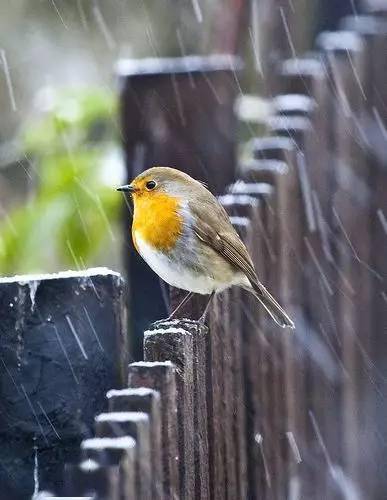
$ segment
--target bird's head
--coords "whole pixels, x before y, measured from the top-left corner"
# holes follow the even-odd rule
[[[146,198],[157,197],[157,195],[168,195],[184,199],[189,198],[196,189],[202,185],[200,183],[181,171],[167,167],[154,167],[145,171],[139,175],[129,184],[117,188],[118,191],[127,192],[132,195],[134,202],[140,198]]]

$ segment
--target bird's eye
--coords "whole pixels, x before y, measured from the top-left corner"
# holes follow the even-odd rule
[[[156,186],[156,182],[153,180],[151,180],[146,183],[146,189],[150,191],[151,190],[153,190]]]

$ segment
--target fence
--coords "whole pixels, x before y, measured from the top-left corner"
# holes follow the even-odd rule
[[[282,61],[273,76],[281,93],[273,101],[267,136],[249,141],[250,159],[238,165],[236,181],[228,185],[220,199],[251,252],[259,275],[295,318],[296,332],[279,331],[244,291],[230,290],[217,297],[209,313],[209,331],[195,322],[175,321],[144,334],[145,362],[129,365],[129,386],[143,385],[161,392],[161,419],[152,419],[151,430],[156,420],[162,439],[159,473],[136,469],[156,497],[197,499],[384,498],[385,480],[382,470],[386,462],[384,442],[385,387],[386,265],[382,250],[386,243],[386,107],[386,67],[383,60],[387,51],[387,25],[384,17],[356,16],[342,21],[343,31],[322,34],[317,41],[319,51],[307,57]],[[139,410],[129,403],[131,391],[124,390],[116,397],[129,398],[120,410]],[[141,145],[158,156],[153,139],[147,134]],[[173,123],[192,139],[189,118],[184,126],[178,118]],[[198,308],[194,303],[185,313],[193,318]],[[163,144],[166,150],[172,145],[168,140]],[[133,75],[126,77],[131,87]]]
[[[64,491],[69,495],[94,495],[101,499],[299,499],[384,499],[386,455],[386,339],[387,317],[385,281],[387,266],[384,251],[387,234],[387,176],[386,171],[387,77],[387,18],[374,16],[349,17],[342,22],[343,31],[320,35],[317,52],[306,57],[281,61],[272,76],[281,93],[274,99],[266,136],[249,141],[250,158],[233,167],[235,154],[233,102],[238,90],[235,60],[198,66],[168,64],[168,69],[124,68],[123,87],[124,142],[130,177],[151,163],[164,162],[198,174],[203,165],[208,165],[208,179],[250,251],[259,276],[295,319],[296,332],[279,330],[246,292],[233,288],[216,297],[209,312],[208,328],[194,321],[178,320],[154,326],[144,334],[144,361],[129,364],[127,388],[107,393],[109,411],[95,417],[95,437],[82,441],[79,464],[66,466]],[[131,309],[140,319],[137,329],[151,319],[142,309],[151,305],[154,317],[162,303],[162,291],[151,302],[133,294]],[[159,283],[133,254],[129,258],[130,281],[139,279],[158,290]],[[201,305],[194,301],[184,309],[187,317],[196,317]],[[210,117],[205,135],[201,127],[204,115]],[[180,299],[179,291],[171,291],[171,303]],[[162,138],[154,127],[154,123],[165,132]]]

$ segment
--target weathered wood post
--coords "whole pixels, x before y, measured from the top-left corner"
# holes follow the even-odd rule
[[[305,320],[306,309],[302,270],[304,212],[297,162],[297,148],[289,138],[272,136],[253,139],[251,145],[253,155],[259,162],[248,162],[242,169],[245,179],[265,181],[273,186],[276,210],[277,242],[279,246],[277,250],[278,260],[276,264],[278,297],[295,322],[296,328],[295,332],[284,332],[283,338],[284,374],[283,386],[285,391],[284,400],[286,407],[281,418],[285,418],[282,439],[286,439],[285,452],[287,469],[283,479],[287,484],[288,492],[301,483],[304,477],[302,466],[306,444],[307,403],[305,399],[305,391],[306,357],[304,343],[297,332],[302,330]],[[262,164],[262,160],[276,161]]]
[[[335,284],[336,327],[342,346],[341,352],[343,365],[346,372],[342,379],[342,421],[343,467],[358,489],[361,484],[360,440],[363,430],[359,405],[363,405],[364,376],[359,368],[362,358],[358,343],[362,343],[364,335],[370,328],[370,315],[369,288],[371,276],[369,267],[365,268],[364,262],[370,259],[369,250],[370,207],[369,173],[364,152],[366,140],[360,124],[363,117],[366,98],[364,91],[364,58],[363,41],[356,33],[340,31],[320,35],[319,44],[323,51],[333,86],[335,108],[333,145],[335,157],[335,185],[332,203],[332,227],[335,237],[334,256],[338,271]]]
[[[332,345],[337,347],[337,333],[328,312],[333,310],[333,297],[331,291],[336,275],[333,258],[331,228],[334,173],[331,146],[331,118],[334,112],[332,96],[324,63],[316,55],[316,59],[290,59],[284,62],[280,69],[280,79],[284,92],[301,92],[315,103],[307,109],[304,104],[301,115],[310,120],[312,131],[302,149],[304,155],[299,163],[300,181],[304,193],[310,192],[310,217],[302,224],[303,232],[303,273],[305,277],[305,327],[309,328],[306,335],[308,356],[308,378],[315,389],[308,389],[307,408],[315,420],[334,461],[339,456],[338,447],[340,432],[338,427],[340,402],[340,369],[336,360],[337,353],[332,351]],[[314,479],[309,475],[309,484],[318,494],[325,495],[328,476],[320,471],[325,467],[325,458],[311,421],[311,417],[307,414],[308,428],[311,444],[306,448],[310,458],[305,462],[312,464]],[[315,224],[305,224],[314,218]],[[304,188],[307,179],[308,189]]]
[[[356,241],[356,248],[358,255],[365,264],[369,264],[372,269],[359,269],[358,280],[361,284],[361,290],[356,290],[361,296],[362,306],[358,311],[364,315],[358,318],[362,329],[361,334],[357,341],[362,356],[360,362],[366,367],[371,359],[375,366],[375,373],[385,373],[387,365],[385,355],[385,335],[387,320],[385,305],[385,278],[387,270],[383,256],[383,249],[386,242],[386,222],[387,207],[385,194],[387,182],[385,154],[387,114],[385,110],[386,95],[385,84],[385,65],[381,62],[387,46],[387,20],[378,16],[364,15],[344,19],[342,23],[343,29],[355,31],[362,38],[364,54],[364,70],[362,85],[367,99],[364,103],[363,115],[359,124],[366,139],[366,145],[363,152],[364,171],[368,173],[368,178],[360,177],[368,190],[367,204],[360,206],[360,221],[363,229],[358,234],[362,241]],[[362,421],[362,432],[359,445],[364,451],[361,455],[363,465],[370,473],[362,475],[363,490],[369,497],[382,498],[386,487],[386,479],[382,471],[386,462],[385,448],[380,446],[380,436],[386,436],[384,421],[381,417],[386,411],[386,405],[381,403],[380,397],[381,381],[378,375],[374,380],[367,376],[368,368],[364,368],[362,395],[360,410]],[[369,7],[376,6],[383,10],[383,3],[369,1]],[[368,216],[368,228],[364,228]]]
[[[67,272],[51,275],[17,277],[0,279],[0,301],[2,314],[0,356],[1,405],[0,420],[0,496],[10,498],[25,498],[34,492],[34,456],[36,452],[40,487],[60,494],[64,463],[75,458],[80,440],[88,436],[92,428],[94,415],[106,407],[105,394],[112,384],[118,387],[122,386],[126,377],[128,352],[127,345],[123,282],[117,273],[102,268],[80,272]]]
[[[66,465],[64,480],[65,486],[65,495],[75,497],[83,495],[93,494],[91,498],[99,500],[107,499],[112,500],[120,500],[121,496],[120,483],[120,471],[118,465],[112,466],[101,465],[93,459],[87,459],[76,465],[72,464]]]
[[[280,495],[287,495],[291,480],[295,480],[300,471],[295,467],[287,467],[295,460],[288,443],[289,432],[294,435],[303,448],[305,440],[304,432],[305,408],[300,396],[296,397],[295,390],[299,395],[303,386],[303,346],[298,347],[297,329],[302,329],[302,298],[296,305],[294,299],[300,288],[296,286],[300,281],[300,256],[295,253],[302,246],[299,231],[303,217],[297,169],[293,161],[291,143],[283,138],[267,138],[254,141],[254,153],[259,159],[252,160],[241,165],[242,177],[248,181],[265,182],[274,187],[271,206],[274,215],[273,226],[270,230],[271,242],[276,258],[275,264],[268,269],[266,284],[293,318],[296,324],[296,332],[284,331],[269,323],[267,327],[270,334],[270,346],[275,355],[275,361],[272,366],[272,372],[274,393],[270,406],[271,418],[274,428],[272,432],[275,446],[273,451],[277,470],[277,483]],[[297,379],[297,390],[293,385]],[[298,399],[297,403],[293,402],[294,396]],[[260,142],[264,149],[258,149]],[[297,412],[293,411],[297,405]]]
[[[121,84],[121,116],[128,180],[147,168],[156,165],[175,167],[207,183],[212,191],[219,194],[227,184],[234,179],[236,118],[233,109],[234,100],[239,90],[233,72],[240,67],[240,61],[230,56],[212,56],[208,57],[189,57],[177,59],[156,59],[137,61],[122,61],[117,65]],[[141,339],[143,332],[153,321],[167,316],[167,294],[163,296],[159,279],[140,258],[129,243],[129,248],[125,248],[129,291],[136,290],[130,297],[131,327],[134,337],[134,356],[139,360],[142,355]],[[130,215],[125,212],[125,238],[129,240]],[[178,302],[182,299],[180,294],[172,302]]]
[[[319,337],[318,323],[315,319],[322,300],[320,282],[330,290],[329,284],[324,281],[325,277],[315,253],[312,243],[318,234],[318,229],[316,214],[317,209],[314,203],[313,195],[312,174],[314,158],[318,150],[317,148],[312,117],[302,109],[302,115],[287,115],[275,116],[269,120],[269,126],[273,134],[288,137],[292,140],[296,149],[296,163],[299,182],[299,192],[302,202],[302,213],[299,221],[301,228],[302,239],[300,272],[302,277],[303,301],[304,313],[300,319],[298,328],[295,333],[304,351],[303,369],[308,380],[321,380],[320,374],[323,367],[323,361],[318,358],[321,343]],[[310,421],[309,410],[313,414],[315,396],[313,391],[306,390],[304,407],[306,411],[305,442],[309,444],[304,447],[304,460],[301,467],[301,480],[303,495],[311,498],[326,482],[319,470],[318,464],[320,459],[322,450]]]
[[[248,498],[257,499],[262,495],[275,495],[276,487],[276,468],[274,454],[274,443],[271,439],[272,431],[271,411],[274,388],[272,376],[276,356],[274,351],[270,349],[269,341],[266,332],[267,318],[254,297],[247,293],[242,292],[242,328],[245,384],[247,413],[246,426],[246,437],[248,449]],[[260,279],[265,283],[267,278],[267,266],[272,265],[275,257],[268,232],[268,228],[272,228],[271,223],[273,213],[271,209],[271,202],[273,194],[273,187],[266,183],[248,182],[238,182],[229,187],[229,192],[236,196],[247,196],[255,198],[257,202],[252,208],[248,217],[236,217],[231,219],[250,251]],[[247,214],[239,206],[240,214]]]
[[[111,412],[99,414],[95,419],[96,435],[101,438],[119,438],[130,437],[136,442],[136,451],[134,465],[137,481],[136,486],[137,498],[140,500],[149,500],[152,498],[151,473],[150,436],[149,418],[147,414],[140,412]]]
[[[335,103],[328,73],[323,55],[315,54],[315,58],[293,59],[284,62],[281,68],[281,78],[284,91],[302,92],[313,98],[316,103],[316,110],[309,116],[315,133],[313,139],[313,148],[309,150],[306,163],[312,198],[316,230],[305,233],[306,257],[310,263],[307,267],[307,294],[309,305],[309,318],[313,334],[309,335],[312,358],[310,365],[311,379],[318,390],[309,389],[312,394],[310,409],[324,439],[332,461],[337,464],[341,456],[341,431],[339,423],[341,416],[341,390],[342,368],[339,356],[340,349],[335,322],[330,311],[334,311],[335,303],[333,289],[337,273],[337,265],[335,261],[333,248],[335,243],[332,228],[332,208],[335,180],[335,157],[332,145],[333,137],[332,117],[335,113]],[[321,463],[325,465],[325,458],[309,417],[309,426],[312,433],[314,445],[309,448],[314,457],[316,475],[312,483],[317,491],[329,496],[335,493],[326,489],[331,481],[331,473],[321,474]],[[316,261],[320,269],[316,280]]]
[[[164,493],[166,497],[174,500],[179,498],[179,478],[178,471],[179,459],[177,429],[176,377],[176,368],[171,361],[163,362],[143,362],[131,363],[129,366],[128,383],[129,387],[150,388],[160,392],[162,433],[161,432],[162,451],[163,471]]]
[[[161,453],[161,405],[159,392],[148,388],[129,388],[120,390],[111,390],[107,393],[107,397],[109,405],[109,410],[113,412],[143,412],[148,416],[150,428],[150,448],[151,472],[152,498],[160,500],[163,498],[163,475]]]
[[[252,302],[245,292],[236,287],[222,293],[224,308],[229,313],[224,322],[224,335],[227,339],[231,366],[231,396],[231,421],[234,431],[233,455],[236,463],[236,498],[247,498],[252,483],[258,482],[262,479],[260,459],[256,460],[254,412],[259,406],[258,400],[259,394],[258,388],[252,389],[251,378],[256,376],[259,369],[259,353],[248,340],[255,336],[255,345],[259,343],[259,334],[253,331],[253,322],[249,324],[248,332],[252,335],[247,339],[244,333],[244,309],[249,307]],[[220,197],[219,200],[229,215],[232,223],[245,242],[249,246],[248,234],[258,226],[255,215],[259,203],[256,197],[247,195],[227,194]],[[254,366],[250,362],[250,354],[255,351]],[[254,309],[249,314],[253,319],[256,315]]]
[[[108,470],[113,466],[119,467],[119,498],[124,498],[130,500],[142,499],[146,497],[141,495],[140,484],[142,482],[137,465],[138,459],[138,452],[135,440],[128,436],[116,437],[92,438],[84,440],[81,444],[81,451],[83,459],[81,463],[81,468],[83,475],[80,477],[80,469],[75,466],[71,467],[73,472],[78,472],[69,484],[74,488],[72,494],[78,494],[87,487],[92,489],[85,491],[99,493],[97,489],[90,482],[89,477],[85,474],[87,465],[82,464],[89,464],[89,469],[92,469],[95,463]],[[80,480],[80,484],[74,483],[76,479]]]
[[[192,473],[194,469],[194,427],[193,404],[193,343],[192,334],[181,326],[158,325],[156,329],[145,332],[144,337],[144,355],[146,361],[172,361],[176,367],[177,409],[179,455],[180,490],[180,498],[188,500],[194,496],[195,486],[195,479]]]
[[[157,329],[177,329],[181,328],[180,334],[183,335],[183,332],[189,332],[192,337],[192,342],[193,408],[193,438],[195,498],[205,500],[209,498],[209,459],[208,424],[207,397],[206,390],[208,386],[208,369],[207,364],[209,333],[207,328],[195,321],[183,320],[184,321],[173,320],[164,322]],[[154,357],[153,349],[146,355],[152,358]],[[164,337],[159,337],[160,341],[165,341]],[[171,359],[176,363],[176,358]],[[149,335],[154,331],[151,329]]]

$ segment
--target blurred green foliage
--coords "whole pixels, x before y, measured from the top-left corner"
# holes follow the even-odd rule
[[[114,147],[117,134],[115,95],[107,90],[86,88],[81,90],[64,90],[50,100],[49,110],[28,126],[23,136],[23,146],[30,165],[30,173],[35,186],[31,197],[26,203],[13,211],[0,225],[0,273],[5,274],[38,271],[53,271],[62,268],[81,268],[93,261],[108,237],[113,237],[114,227],[118,221],[121,198],[106,182],[107,157]]]

